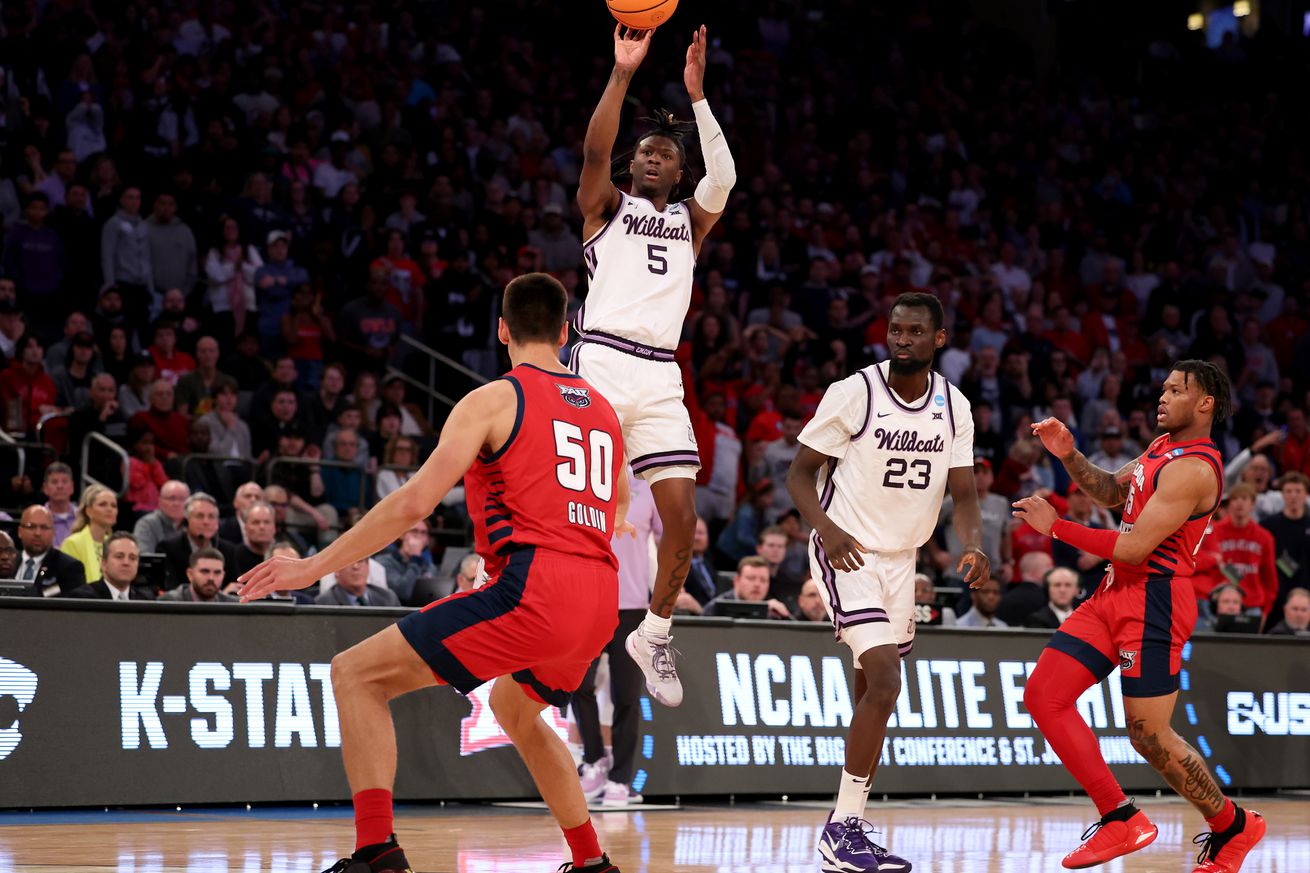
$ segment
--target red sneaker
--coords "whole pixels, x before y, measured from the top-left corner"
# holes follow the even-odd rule
[[[1130,805],[1109,812],[1083,834],[1084,843],[1063,859],[1063,866],[1068,869],[1081,869],[1103,864],[1115,858],[1137,851],[1151,844],[1156,838],[1158,831],[1155,825],[1140,811]]]
[[[1266,832],[1266,822],[1259,813],[1238,807],[1236,819],[1228,831],[1218,834],[1211,832],[1198,835],[1193,842],[1201,845],[1201,850],[1197,857],[1198,865],[1192,873],[1238,873],[1246,856],[1263,837]]]

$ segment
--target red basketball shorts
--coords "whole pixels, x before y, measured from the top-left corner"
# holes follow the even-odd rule
[[[501,675],[511,675],[533,699],[555,706],[566,706],[593,661],[612,638],[618,623],[618,574],[610,565],[528,547],[515,552],[499,576],[479,589],[454,593],[402,619],[397,627],[439,680],[464,694]]]
[[[1107,587],[1104,583],[1092,597],[1078,607],[1053,635],[1048,646],[1076,658],[1099,679],[1106,678],[1118,664],[1124,696],[1151,697],[1166,695],[1178,690],[1182,651],[1191,634],[1197,618],[1197,607],[1190,577],[1153,575],[1143,580],[1116,580]]]

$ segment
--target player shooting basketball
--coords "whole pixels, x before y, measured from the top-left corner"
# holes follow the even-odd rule
[[[586,132],[577,201],[584,216],[585,256],[590,289],[575,324],[582,337],[574,351],[572,367],[607,397],[619,417],[632,471],[648,481],[663,527],[650,608],[641,626],[627,637],[626,649],[643,670],[649,693],[665,705],[678,706],[683,696],[669,641],[673,606],[689,570],[696,517],[694,484],[700,461],[683,395],[680,367],[673,359],[691,298],[693,269],[701,244],[726,207],[736,176],[727,142],[705,99],[706,27],[700,27],[687,50],[684,79],[696,122],[706,172],[689,198],[677,199],[690,177],[682,138],[684,126],[661,110],[654,129],[640,139],[626,167],[632,178],[631,193],[622,192],[613,182],[611,155],[629,82],[648,51],[653,31],[627,31],[617,26],[614,33],[615,66]]]
[[[1048,742],[1096,805],[1101,817],[1062,863],[1071,870],[1098,865],[1148,846],[1157,836],[1156,826],[1127,798],[1103,758],[1096,738],[1075,708],[1080,694],[1119,667],[1130,740],[1136,751],[1206,818],[1212,830],[1204,836],[1195,873],[1237,873],[1247,853],[1265,835],[1265,822],[1258,813],[1235,806],[1217,785],[1199,753],[1171,728],[1180,683],[1181,653],[1196,623],[1197,607],[1191,582],[1195,555],[1222,497],[1224,477],[1221,454],[1211,438],[1212,426],[1226,419],[1230,406],[1230,387],[1226,375],[1212,363],[1189,359],[1175,364],[1163,385],[1156,419],[1164,431],[1141,456],[1114,473],[1094,467],[1077,449],[1066,426],[1053,417],[1033,425],[1033,431],[1084,492],[1105,508],[1124,507],[1119,531],[1093,529],[1059,518],[1053,506],[1038,496],[1016,501],[1014,514],[1035,530],[1111,562],[1101,585],[1054,633],[1026,685],[1024,702]]]

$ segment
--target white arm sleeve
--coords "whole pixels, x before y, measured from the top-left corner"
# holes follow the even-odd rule
[[[697,203],[708,212],[717,214],[724,211],[732,188],[736,180],[735,164],[725,138],[705,99],[701,99],[692,105],[696,121],[702,153],[706,167],[705,175],[698,184],[694,196]]]

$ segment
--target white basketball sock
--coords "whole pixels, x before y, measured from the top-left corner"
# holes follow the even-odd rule
[[[870,777],[853,775],[843,769],[840,781],[836,804],[832,819],[839,822],[851,817],[857,817],[861,816],[864,799],[867,795]]]
[[[657,637],[666,638],[670,636],[672,619],[659,616],[652,612],[649,609],[642,623],[643,634],[648,637]]]
[[[872,781],[872,773],[866,780],[862,793],[859,806],[858,817],[862,819],[866,818],[865,814],[868,800],[870,794]]]

